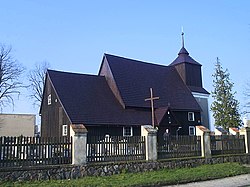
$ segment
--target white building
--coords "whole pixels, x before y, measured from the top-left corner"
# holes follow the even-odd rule
[[[22,136],[20,135],[27,136],[34,136],[35,124],[35,119],[36,119],[35,115],[31,114],[0,114],[0,136]]]

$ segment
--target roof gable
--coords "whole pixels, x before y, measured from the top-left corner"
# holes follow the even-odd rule
[[[115,124],[119,125],[124,124],[129,124],[133,125],[137,124],[150,124],[150,111],[146,111],[124,110],[114,96],[106,81],[105,77],[101,76],[71,73],[49,70],[48,71],[49,77],[58,96],[72,123],[75,124],[83,123],[86,124]]]
[[[111,70],[108,63],[106,58],[105,55],[104,55],[98,75],[101,76],[105,76],[107,82],[114,95],[119,102],[123,107],[124,108],[125,108],[125,104],[124,104],[122,99],[118,88],[117,89],[117,85],[114,78]]]

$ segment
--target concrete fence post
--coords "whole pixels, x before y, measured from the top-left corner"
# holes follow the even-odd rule
[[[70,127],[70,136],[74,137],[73,138],[72,151],[72,164],[75,165],[82,165],[87,163],[87,130],[84,125],[81,124],[77,125],[72,124]]]
[[[141,135],[144,136],[145,136],[146,150],[146,160],[150,161],[154,161],[157,160],[157,130],[153,128],[153,127],[149,125],[144,125],[146,126],[141,126]]]
[[[210,130],[203,126],[196,126],[196,134],[197,136],[201,136],[201,149],[202,157],[207,158],[211,158],[211,145],[210,134]]]
[[[240,130],[240,135],[244,135],[245,137],[245,143],[246,153],[249,154],[250,154],[250,127],[247,126],[243,128]]]

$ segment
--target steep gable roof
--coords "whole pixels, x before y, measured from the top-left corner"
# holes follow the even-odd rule
[[[111,124],[124,125],[129,124],[133,125],[146,124],[151,124],[150,111],[140,111],[131,109],[129,110],[124,110],[119,103],[115,98],[106,81],[105,77],[101,76],[62,72],[52,70],[48,70],[48,75],[55,90],[66,112],[70,119],[73,124],[77,124],[81,123],[86,124]]]
[[[145,102],[145,98],[149,97],[149,89],[153,88],[155,96],[159,96],[161,98],[155,102],[155,107],[157,108],[169,106],[175,110],[201,110],[198,104],[188,88],[183,82],[176,70],[173,66],[166,66],[148,63],[126,58],[112,55],[108,54],[104,54],[108,62],[113,75],[117,86],[119,90],[124,103],[126,107],[150,107],[149,102]]]

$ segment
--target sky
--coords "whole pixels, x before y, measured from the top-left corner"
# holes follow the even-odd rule
[[[233,90],[237,92],[236,97],[243,107],[245,100],[243,93],[250,78],[250,4],[249,0],[212,0],[208,1],[190,0],[181,0],[177,1],[163,0],[154,1],[144,0],[128,0],[124,1],[106,0],[94,0],[90,1],[80,0],[73,0],[69,1],[63,0],[0,0],[1,5],[0,16],[1,23],[0,30],[0,43],[12,46],[12,56],[26,68],[26,73],[38,63],[45,61],[50,63],[51,69],[88,74],[97,74],[104,53],[107,53],[153,63],[165,65],[169,65],[176,57],[181,47],[181,33],[183,28],[185,35],[185,47],[195,60],[202,64],[203,78],[203,85],[210,93],[213,89],[213,82],[214,65],[218,56],[223,68],[229,71],[231,80],[234,84]],[[23,89],[19,98],[15,97],[15,106],[4,107],[2,113],[39,114],[39,108],[33,106],[32,101],[28,97],[28,89]],[[27,84],[26,74],[21,79]],[[210,104],[212,100],[210,95]]]

